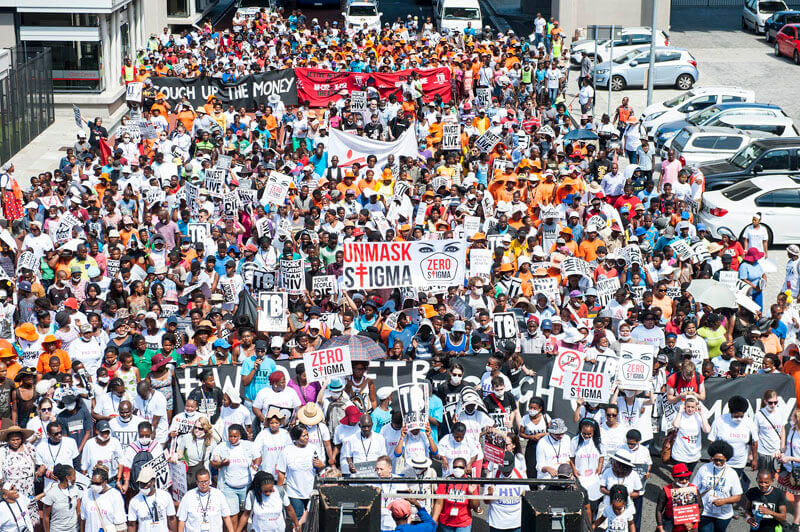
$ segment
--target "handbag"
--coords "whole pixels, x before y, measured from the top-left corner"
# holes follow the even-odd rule
[[[663,463],[668,463],[671,459],[671,451],[677,436],[677,430],[671,430],[666,436],[662,444],[661,455],[661,459]]]

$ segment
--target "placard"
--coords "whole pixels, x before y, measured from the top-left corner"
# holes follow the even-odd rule
[[[228,192],[223,195],[223,218],[228,219],[235,219],[238,214],[238,195],[232,192]]]
[[[553,305],[560,305],[560,293],[557,279],[552,277],[531,277],[532,291],[535,297],[540,293],[544,294],[548,299],[549,303]]]
[[[477,233],[480,232],[481,222],[480,217],[474,216],[465,216],[463,224],[465,237],[469,240],[471,238]]]
[[[584,260],[576,257],[566,257],[561,263],[561,268],[562,274],[565,278],[571,275],[580,275],[592,281],[593,281],[593,275],[594,271],[590,264]]]
[[[461,135],[460,128],[460,124],[456,123],[446,122],[442,125],[442,150],[458,150],[461,148],[460,135]]]
[[[66,242],[72,238],[72,228],[81,224],[81,221],[71,213],[67,212],[62,215],[57,226],[54,239],[56,244],[61,244]]]
[[[111,279],[115,278],[120,269],[120,259],[107,259],[106,264],[106,275]]]
[[[500,135],[495,133],[488,129],[484,134],[479,137],[475,142],[475,148],[479,150],[482,153],[488,153],[492,151],[497,144],[501,139]]]
[[[565,380],[565,376],[568,372],[579,371],[583,368],[584,354],[583,352],[560,346],[557,353],[554,366],[550,376],[549,385],[552,388],[561,388]]]
[[[284,292],[267,292],[265,293],[260,293],[258,300],[259,304],[257,328],[259,332],[285,332],[287,329],[287,307],[287,294]]]
[[[620,344],[620,356],[617,382],[620,389],[648,391],[652,389],[652,372],[654,359],[656,352],[656,346],[640,344],[634,344],[629,342]]]
[[[488,281],[491,277],[492,251],[488,249],[471,248],[469,256],[470,260],[469,277],[480,277]]]
[[[689,244],[685,239],[680,238],[676,238],[668,244],[678,257],[681,261],[685,261],[689,260],[692,256],[692,249]]]
[[[523,133],[519,133],[517,136],[517,148],[522,151],[527,150],[530,144],[530,135]]]
[[[201,243],[205,244],[210,234],[210,223],[201,223],[191,222],[187,224],[187,229],[188,235],[193,243]]]
[[[417,429],[425,430],[428,420],[429,382],[416,382],[399,386],[397,390],[398,399],[403,417],[404,423],[409,431]]]
[[[738,283],[739,279],[737,271],[730,270],[730,271],[721,270],[717,272],[718,274],[718,281],[724,286],[728,288],[735,293],[738,288]]]
[[[129,82],[126,86],[126,101],[133,102],[141,104],[142,102],[143,82]]]
[[[141,141],[142,133],[141,135],[141,130],[138,125],[129,123],[130,124],[121,125],[117,127],[116,134],[116,138],[123,138],[124,134],[130,136],[132,143],[137,144]]]
[[[625,260],[627,266],[634,264],[644,265],[643,257],[641,250],[639,246],[635,244],[631,244],[620,250],[622,256]]]
[[[665,294],[673,300],[682,298],[682,289],[678,286],[667,286]]]
[[[322,382],[330,378],[347,376],[352,374],[351,353],[349,346],[338,346],[302,354],[308,382]]]
[[[312,290],[314,298],[332,297],[337,293],[336,286],[336,277],[332,275],[318,275],[313,277],[312,278]]]
[[[206,174],[204,182],[204,185],[210,196],[218,198],[222,198],[225,187],[225,176],[226,170],[219,168],[211,168],[206,170]]]
[[[503,465],[506,448],[506,442],[504,434],[499,431],[491,430],[485,434],[483,440],[483,453],[485,458],[488,462],[500,465]]]
[[[279,261],[280,269],[280,287],[290,295],[302,295],[305,290],[305,275],[302,259],[282,259]]]
[[[599,232],[607,227],[607,222],[602,216],[598,215],[594,215],[587,221],[586,226],[586,232]]]
[[[479,109],[487,110],[491,105],[491,87],[478,87],[475,89],[476,97],[476,101]]]
[[[232,161],[232,157],[227,155],[220,154],[217,159],[216,166],[217,168],[221,168],[227,170],[231,168]]]
[[[352,112],[363,112],[367,110],[367,95],[366,91],[350,91],[350,108]]]
[[[184,461],[179,461],[175,463],[169,463],[169,468],[172,484],[170,490],[174,501],[181,501],[188,490],[187,465]]]
[[[620,287],[620,282],[618,277],[613,277],[611,278],[598,279],[596,283],[596,289],[598,294],[597,303],[601,308],[605,308],[613,298],[615,293]]]
[[[511,312],[501,312],[493,314],[492,320],[495,341],[495,345],[500,348],[504,347],[505,342],[509,340],[516,341],[519,335],[519,331],[515,313]]]
[[[756,346],[743,345],[740,347],[741,357],[752,359],[752,362],[746,365],[744,374],[750,374],[757,373],[763,366],[763,362],[765,354],[763,350]]]
[[[590,403],[608,403],[611,393],[612,382],[605,373],[598,371],[589,371],[579,370],[566,372],[564,382],[562,388],[564,400],[576,400],[581,399]]]
[[[271,203],[277,205],[283,205],[290,187],[293,182],[291,177],[276,171],[271,171],[264,188],[264,192],[261,199],[262,203],[266,206]]]
[[[72,106],[73,110],[74,120],[77,127],[82,130],[83,126],[82,121],[82,117],[80,109],[78,106],[73,104]]]
[[[700,523],[699,498],[698,488],[695,486],[688,486],[683,488],[671,488],[673,525],[690,525],[686,528],[693,528],[691,525]]]
[[[166,454],[162,454],[156,457],[155,457],[143,467],[151,467],[155,473],[155,484],[157,489],[167,490],[172,485],[172,481],[170,473],[170,468],[166,458]]]
[[[18,272],[23,269],[30,270],[36,272],[40,271],[40,266],[36,263],[38,262],[33,252],[29,250],[26,250],[21,253],[18,259],[17,266],[17,270]]]
[[[516,277],[510,277],[510,278],[503,280],[498,281],[495,285],[500,287],[507,296],[509,300],[513,300],[519,296],[522,292],[521,287],[522,282],[520,278]]]
[[[705,262],[711,260],[711,256],[706,245],[704,241],[700,241],[695,243],[691,246],[692,252],[692,262],[695,264],[700,264]]]

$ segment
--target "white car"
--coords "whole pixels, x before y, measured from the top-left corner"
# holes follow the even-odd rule
[[[790,244],[800,241],[800,211],[797,207],[800,203],[800,182],[785,175],[764,175],[742,181],[718,191],[707,191],[703,195],[699,220],[714,237],[719,238],[724,234],[729,234],[738,239],[752,220],[753,215],[757,212],[761,213],[761,222],[766,228],[769,235],[769,244]]]
[[[377,4],[369,1],[353,1],[346,4],[345,11],[341,13],[344,18],[344,28],[348,29],[351,25],[357,30],[363,29],[366,23],[367,29],[375,29],[380,30],[382,13],[377,10]]]
[[[755,102],[755,95],[753,90],[733,87],[696,87],[684,93],[663,102],[653,104],[645,108],[642,114],[642,124],[648,136],[652,135],[660,124],[684,119],[692,113],[720,103],[741,102]]]
[[[783,0],[746,0],[744,4],[741,19],[742,29],[745,30],[752,28],[752,30],[759,34],[765,33],[766,27],[766,20],[776,12],[789,10],[786,4]]]
[[[769,134],[761,135],[738,129],[725,127],[689,126],[680,131],[661,152],[662,158],[666,158],[669,149],[674,149],[678,158],[683,158],[687,166],[695,166],[709,161],[727,159],[754,140],[766,136],[773,136]]]
[[[618,37],[614,41],[613,58],[617,58],[635,48],[650,44],[652,33],[650,27],[629,27],[621,30]],[[580,65],[584,53],[595,54],[595,39],[574,41],[570,46],[570,59],[573,64]],[[597,59],[593,62],[597,64],[609,60],[612,56],[610,39],[603,39],[597,41]],[[667,34],[659,30],[657,34],[656,46],[668,46],[669,41]]]

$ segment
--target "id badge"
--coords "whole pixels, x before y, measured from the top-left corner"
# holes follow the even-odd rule
[[[455,506],[454,505],[451,509],[450,514],[451,517],[457,517],[459,514],[458,508]]]
[[[201,524],[201,529],[200,527],[201,532],[210,532],[210,523],[206,522],[208,521],[203,521]]]

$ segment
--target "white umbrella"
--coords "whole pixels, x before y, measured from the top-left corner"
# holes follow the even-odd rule
[[[687,291],[692,295],[695,300],[700,303],[705,304],[715,309],[722,308],[736,308],[737,304],[735,293],[717,281],[709,279],[701,279],[692,281]]]
[[[62,246],[61,245],[61,249],[65,249],[71,251],[76,254],[78,245],[83,244],[85,240],[78,238],[74,238],[69,241]]]
[[[776,262],[772,259],[766,258],[761,258],[758,262],[761,266],[764,273],[774,273],[778,271]]]

